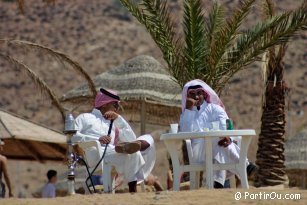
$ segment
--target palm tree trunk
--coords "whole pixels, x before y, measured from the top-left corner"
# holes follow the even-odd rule
[[[282,61],[281,51],[278,55],[277,59],[271,54],[269,59],[268,68],[269,74],[267,78],[267,84],[265,92],[265,101],[263,104],[263,111],[261,119],[261,131],[259,137],[256,163],[259,168],[258,172],[255,177],[255,187],[266,186],[273,186],[287,183],[287,177],[284,163],[285,159],[284,155],[285,129],[285,96],[288,88],[283,79],[284,65]]]

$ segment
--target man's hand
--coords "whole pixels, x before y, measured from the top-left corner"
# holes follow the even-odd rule
[[[103,144],[109,144],[111,141],[111,137],[107,136],[103,136],[99,138],[99,141]]]
[[[197,103],[197,101],[191,98],[187,98],[186,103],[186,109],[190,109],[191,110],[193,106],[195,106]]]
[[[220,140],[219,140],[218,144],[219,146],[228,147],[232,142],[231,138],[227,136],[228,137],[224,137]]]
[[[104,115],[104,117],[108,120],[113,120],[117,119],[119,115],[115,112],[113,111],[107,111]]]

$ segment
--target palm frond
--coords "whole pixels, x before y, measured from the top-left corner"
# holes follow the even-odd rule
[[[44,80],[39,77],[35,72],[26,65],[25,64],[10,56],[2,53],[0,53],[0,57],[4,58],[17,68],[19,70],[25,71],[28,76],[33,80],[34,84],[38,87],[41,92],[47,94],[51,100],[53,105],[58,109],[61,114],[63,120],[65,120],[65,111],[63,107],[60,103],[59,100],[53,90],[46,84]]]
[[[238,39],[235,45],[229,50],[223,60],[223,64],[220,64],[221,67],[219,69],[222,75],[225,75],[225,77],[221,82],[222,85],[226,83],[234,74],[240,70],[245,68],[249,64],[259,59],[258,56],[262,54],[269,48],[275,45],[280,45],[285,43],[289,41],[290,39],[297,31],[306,29],[307,23],[307,15],[306,8],[301,7],[295,11],[277,15],[263,23],[260,23],[253,28],[244,32]]]
[[[163,55],[164,60],[167,62],[169,70],[180,85],[186,75],[182,75],[183,65],[181,57],[181,41],[175,38],[175,34],[174,30],[175,26],[171,19],[170,14],[166,0],[144,0],[139,3],[141,4],[136,4],[131,0],[120,0],[124,7],[126,7],[131,14],[142,24],[146,27],[152,38],[156,43],[161,51]]]
[[[243,21],[249,13],[252,7],[256,0],[244,0],[246,1],[242,1],[241,5],[239,6],[231,17],[231,18],[227,20],[226,24],[222,24],[222,29],[217,33],[214,47],[216,48],[211,53],[212,61],[211,59],[212,67],[215,68],[215,69],[219,67],[219,64],[224,63],[221,59],[225,55],[225,51],[232,45],[234,40],[237,36],[238,32]]]
[[[183,22],[185,38],[185,47],[183,52],[187,70],[188,68],[188,72],[192,74],[192,76],[196,76],[200,73],[199,71],[203,69],[206,65],[204,59],[206,51],[205,42],[204,35],[205,37],[205,23],[201,8],[201,0],[184,0],[184,20]]]
[[[51,56],[60,62],[64,62],[68,64],[87,81],[89,87],[92,93],[92,96],[95,97],[96,93],[96,91],[95,86],[93,81],[86,71],[83,69],[79,63],[73,60],[65,54],[47,47],[37,44],[30,42],[18,40],[16,40],[0,39],[0,42],[4,42],[5,43],[27,48],[34,49],[38,49],[36,50],[42,51]]]
[[[219,1],[214,1],[211,10],[209,11],[209,15],[207,21],[206,19],[205,32],[205,46],[207,50],[206,54],[205,55],[204,61],[207,65],[206,70],[203,70],[203,72],[207,72],[209,73],[209,79],[207,79],[207,84],[208,82],[211,86],[212,84],[212,80],[210,77],[213,76],[214,69],[213,65],[215,64],[214,61],[212,54],[216,52],[216,46],[215,44],[216,36],[222,29],[223,24],[224,26],[225,12],[223,8],[218,2]]]
[[[261,63],[261,75],[263,82],[264,85],[266,82],[268,71],[268,66],[269,56],[269,52],[264,52],[262,56]],[[264,102],[265,100],[263,97],[262,101]],[[263,94],[262,96],[264,96]]]
[[[275,14],[276,10],[275,12],[275,6],[272,0],[262,0],[261,9],[263,14],[262,16],[266,19],[272,18]]]
[[[265,84],[267,83],[267,81],[270,77],[271,73],[273,73],[276,66],[269,66],[269,63],[274,62],[276,57],[275,48],[277,46],[272,46],[271,49],[270,47],[266,53],[266,61],[264,67],[266,67],[265,71],[265,78],[263,79]],[[266,20],[271,18],[276,14],[275,7],[275,6],[272,0],[263,0],[262,3],[261,9],[263,14],[264,19],[266,19]],[[283,44],[279,46],[280,51],[281,50],[284,48],[286,44]],[[265,103],[265,91],[264,89],[263,96],[263,103]],[[272,32],[271,34],[273,34]]]
[[[170,16],[170,12],[168,7],[167,0],[143,0],[141,3],[145,12],[147,13],[147,21],[153,31],[151,35],[159,47],[163,55],[164,60],[168,63],[169,70],[176,80],[180,82],[184,81],[185,75],[183,75],[184,69],[185,69],[182,62],[181,55],[181,51],[182,47],[180,43],[180,40],[176,39],[175,34],[175,25]]]
[[[286,48],[285,44],[281,44],[283,45],[279,46],[278,51],[277,53],[273,52],[270,52],[268,63],[267,76],[266,81],[275,81],[277,80],[278,82],[283,80],[283,76],[284,70],[282,66],[280,66],[280,65],[285,54]]]

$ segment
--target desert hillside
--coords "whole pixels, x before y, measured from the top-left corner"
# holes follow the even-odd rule
[[[25,40],[37,43],[65,53],[80,64],[88,72],[91,77],[121,64],[127,60],[138,55],[151,55],[165,66],[161,53],[153,41],[142,26],[115,0],[100,1],[90,0],[58,1],[54,4],[48,5],[42,1],[28,0],[25,4],[25,13],[21,14],[14,2],[5,0],[0,0],[0,38],[5,38]],[[26,118],[59,130],[63,130],[63,124],[60,115],[46,97],[42,96],[27,76],[15,69],[1,58],[0,61],[0,109],[8,110]],[[225,88],[222,95],[222,99],[229,115],[235,122],[236,128],[254,128],[259,134],[261,113],[261,99],[263,88],[260,63],[250,65],[246,70],[236,75]],[[295,37],[288,47],[285,59],[286,68],[285,73],[286,81],[291,89],[289,93],[288,102],[290,111],[305,110],[304,118],[292,117],[293,130],[297,131],[307,125],[307,72],[306,68],[307,52],[307,33],[305,32]],[[57,95],[60,96],[69,90],[84,82],[73,70],[51,58],[34,50],[25,50],[18,48],[12,48],[8,52],[22,61],[34,70],[55,90]],[[44,181],[44,174],[48,167],[54,165],[10,161],[10,168],[15,188],[21,184],[28,196]],[[165,148],[159,140],[159,134],[166,131],[168,127],[158,127],[152,125],[146,130],[154,135],[158,150],[158,159],[154,173],[164,180],[166,167]],[[301,1],[285,0],[278,0],[278,10],[288,10],[297,7]],[[260,19],[260,14],[255,7],[243,27],[248,27],[255,24],[255,19]],[[182,0],[171,0],[171,8],[174,13],[180,13]],[[257,142],[255,138],[250,148],[249,158],[254,161],[257,148]],[[239,2],[236,0],[223,0],[228,12]],[[174,15],[173,19],[180,25],[181,21],[179,15]],[[23,173],[23,179],[16,179],[18,170]],[[208,10],[211,1],[204,0],[204,4]],[[137,133],[140,126],[133,124]],[[36,184],[29,185],[29,180]],[[64,170],[64,165],[58,168]],[[6,45],[0,45],[1,49]]]

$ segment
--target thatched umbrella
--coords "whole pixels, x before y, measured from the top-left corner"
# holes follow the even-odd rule
[[[285,163],[286,169],[290,179],[290,185],[296,185],[296,187],[299,183],[303,188],[307,189],[307,129],[303,129],[303,130],[299,132],[296,136],[292,138],[285,143],[285,159],[286,157]]]
[[[66,153],[66,136],[58,132],[46,127],[42,126],[30,121],[21,118],[16,115],[0,110],[0,139],[5,142],[2,152],[0,153],[11,159],[32,160],[44,161],[47,160],[64,160]]]
[[[178,121],[180,112],[181,95],[180,97],[181,90],[180,86],[175,82],[169,74],[162,66],[159,62],[152,57],[142,55],[129,60],[123,64],[115,68],[101,74],[95,77],[94,82],[97,90],[102,87],[110,89],[116,90],[123,101],[123,107],[126,115],[130,115],[133,121],[141,121],[141,134],[145,134],[145,121],[156,124],[169,124],[167,123]],[[86,101],[91,101],[90,106],[93,99],[92,99],[87,85],[84,84],[64,94],[61,100],[65,102],[69,101],[70,102],[78,103]],[[140,115],[136,115],[136,111],[140,111]]]

